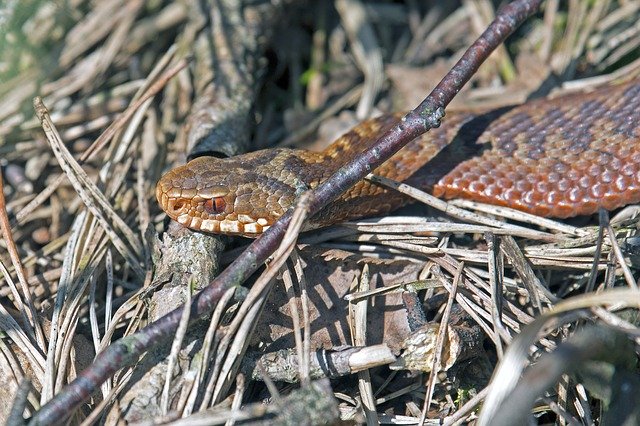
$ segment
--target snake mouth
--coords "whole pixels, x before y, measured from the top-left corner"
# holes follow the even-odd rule
[[[191,199],[177,196],[171,196],[158,185],[156,192],[156,197],[160,206],[170,218],[191,229],[208,233],[232,235],[256,238],[270,227],[271,222],[264,218],[255,219],[247,215],[230,213],[222,215],[225,205],[221,198],[213,198],[205,199],[199,196]],[[218,218],[211,217],[211,215],[221,214]]]

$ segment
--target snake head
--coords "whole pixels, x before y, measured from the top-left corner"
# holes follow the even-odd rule
[[[266,158],[264,153],[256,152],[230,158],[200,157],[170,171],[161,178],[156,187],[156,197],[161,207],[170,218],[191,229],[210,233],[251,237],[257,237],[274,223],[294,202],[301,191],[288,183],[286,173],[277,172],[279,162],[285,157],[272,153]]]

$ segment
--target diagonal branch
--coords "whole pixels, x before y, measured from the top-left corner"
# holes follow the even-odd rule
[[[515,0],[501,10],[497,17],[425,100],[415,109],[410,112],[396,125],[383,135],[371,149],[358,155],[354,160],[339,170],[313,192],[309,206],[309,217],[318,212],[409,142],[433,127],[438,127],[444,115],[444,109],[494,49],[500,45],[523,21],[538,10],[542,0]],[[175,332],[182,316],[183,308],[178,308],[136,333],[114,343],[97,356],[92,366],[85,370],[61,392],[34,414],[30,424],[52,424],[61,422],[95,391],[105,380],[121,369],[137,361],[140,356],[154,346],[163,342]],[[206,288],[193,299],[191,310],[193,320],[211,312],[220,298],[228,288],[240,285],[268,258],[279,245],[291,220],[291,210],[258,239],[257,239],[225,270]]]

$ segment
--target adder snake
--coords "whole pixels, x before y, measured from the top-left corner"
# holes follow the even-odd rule
[[[509,207],[535,214],[562,218],[594,213],[600,206],[609,210],[640,201],[640,78],[621,85],[604,87],[588,93],[571,94],[553,99],[538,99],[515,107],[480,114],[464,113],[447,114],[440,128],[434,129],[410,143],[373,172],[406,183],[448,199],[458,197]],[[354,154],[368,148],[382,132],[397,121],[402,115],[383,116],[363,122],[338,139],[323,152],[278,148],[264,150],[228,158],[200,157],[168,172],[157,184],[156,195],[163,210],[173,219],[190,228],[208,232],[255,237],[272,225],[295,201],[302,192],[315,187],[351,159]],[[359,217],[384,214],[410,201],[405,196],[363,180],[312,218],[313,226],[321,226]]]

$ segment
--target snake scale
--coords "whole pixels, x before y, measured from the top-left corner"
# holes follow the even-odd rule
[[[601,207],[609,210],[640,201],[640,78],[623,84],[608,86],[586,93],[570,94],[555,98],[534,100],[512,108],[480,113],[456,113],[447,115],[441,126],[412,141],[373,172],[415,186],[447,199],[458,197],[504,206],[539,215],[563,218],[594,213]],[[168,172],[157,184],[156,195],[161,207],[171,218],[192,229],[215,233],[255,237],[272,225],[295,201],[302,192],[314,188],[346,163],[357,153],[369,148],[380,134],[395,123],[402,116],[396,113],[364,121],[339,138],[323,152],[281,148],[268,149],[228,158],[200,157]],[[405,196],[363,180],[311,219],[311,227],[323,226],[349,219],[388,213],[409,201]]]

